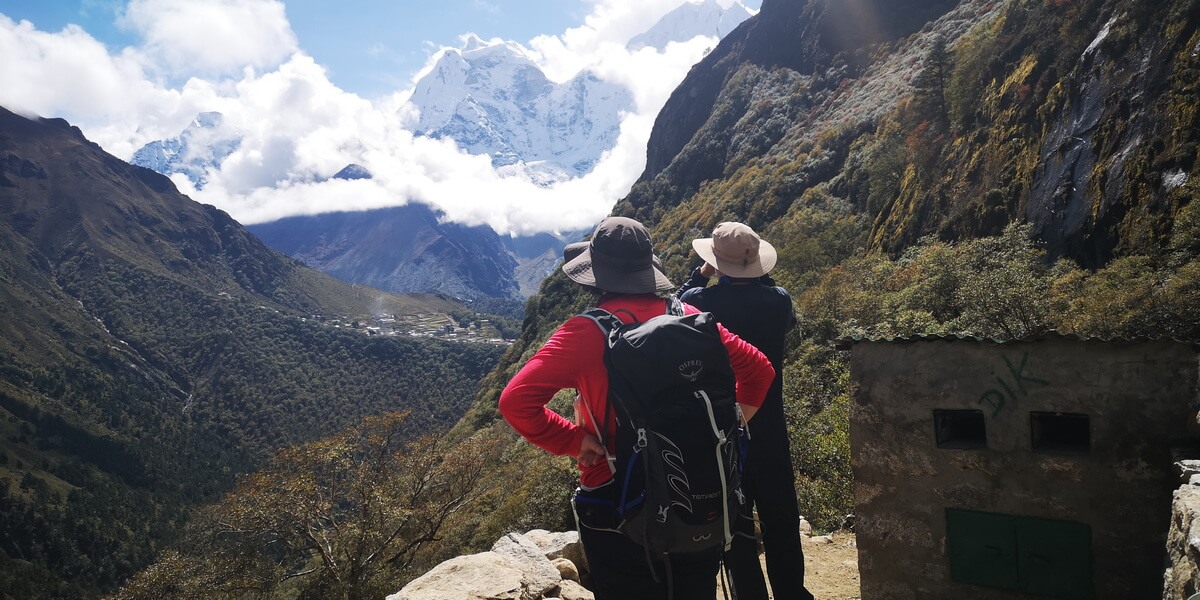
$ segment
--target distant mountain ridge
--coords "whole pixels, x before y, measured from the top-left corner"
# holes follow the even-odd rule
[[[484,297],[519,299],[519,286],[512,274],[517,263],[494,231],[485,226],[468,227],[452,223],[440,223],[436,212],[421,203],[369,211],[324,213],[319,215],[291,217],[246,227],[268,245],[315,268],[345,281],[359,283],[396,293],[433,292],[464,300],[474,300]]]
[[[451,138],[470,153],[490,155],[495,166],[520,169],[537,181],[547,184],[584,175],[592,169],[603,152],[614,147],[619,133],[621,113],[632,108],[632,96],[621,86],[603,81],[586,68],[566,83],[552,83],[518,44],[506,42],[490,43],[470,35],[461,49],[447,50],[430,72],[418,81],[409,102],[420,111],[415,133],[437,138]],[[634,50],[647,47],[663,50],[668,43],[687,41],[699,36],[724,36],[752,14],[738,1],[725,10],[714,0],[697,3],[687,2],[663,17],[649,30],[633,38],[627,47]]]
[[[502,314],[520,313],[515,307],[531,295],[560,258],[563,245],[581,238],[585,232],[569,232],[559,235],[544,233],[531,236],[500,236],[487,226],[467,226],[443,221],[439,212],[419,202],[403,206],[355,212],[333,212],[287,218],[246,227],[271,247],[314,268],[347,282],[361,284],[396,293],[434,293],[469,302],[485,299],[503,300],[513,307]],[[351,164],[334,174],[333,179],[370,179],[372,174],[361,165]]]

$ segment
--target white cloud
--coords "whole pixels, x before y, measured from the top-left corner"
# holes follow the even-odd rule
[[[559,35],[547,35],[539,36],[530,41],[530,46],[540,54],[540,65],[550,78],[557,81],[566,80],[583,68],[596,62],[598,58],[622,52],[626,43],[633,37],[647,30],[666,14],[685,2],[681,0],[640,0],[633,2],[626,0],[595,0],[592,12],[586,17],[582,26],[570,29]]]
[[[142,50],[147,61],[176,73],[193,74],[219,74],[239,70],[246,66],[260,68],[276,66],[298,49],[297,39],[287,20],[283,3],[276,0],[131,0],[120,22],[142,35],[145,41]]]
[[[715,37],[696,37],[689,41],[669,44],[665,52],[659,52],[651,48],[642,48],[635,52],[624,51],[607,53],[593,68],[601,78],[621,84],[632,92],[639,114],[649,113],[652,120],[684,78],[691,67],[704,57],[720,41]]]
[[[142,108],[170,106],[177,102],[178,93],[158,87],[149,81],[138,62],[127,52],[110,54],[104,46],[77,26],[69,25],[57,34],[38,31],[27,21],[16,22],[0,14],[0,87],[0,104],[20,113],[55,116],[88,115],[93,123],[106,123],[115,130],[127,130],[138,127],[130,118]],[[121,142],[113,138],[108,145],[121,146]]]
[[[225,117],[217,138],[236,136],[242,140],[200,191],[181,176],[173,177],[180,189],[196,200],[217,206],[244,223],[264,222],[291,215],[377,208],[418,201],[443,209],[448,219],[472,225],[486,223],[498,231],[523,233],[588,228],[607,214],[644,169],[645,149],[656,113],[690,68],[716,40],[699,39],[670,46],[662,53],[646,48],[632,54],[623,47],[629,38],[645,30],[682,0],[598,0],[584,25],[557,36],[542,36],[529,43],[532,55],[553,77],[564,81],[586,66],[603,78],[623,84],[635,95],[635,112],[624,117],[618,142],[585,177],[542,188],[520,174],[497,174],[488,157],[467,155],[448,141],[414,137],[406,127],[415,115],[405,103],[411,89],[372,102],[331,84],[326,70],[300,49],[279,2],[271,0],[131,0],[124,21],[144,36],[144,45],[112,52],[76,26],[51,34],[0,16],[0,104],[23,112],[65,117],[108,151],[126,160],[145,142],[177,136],[199,112],[218,111]],[[374,180],[325,180],[350,162],[361,164],[373,172]],[[178,80],[191,77],[179,86],[155,77],[165,68]]]

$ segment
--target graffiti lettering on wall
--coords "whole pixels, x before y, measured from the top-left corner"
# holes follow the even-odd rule
[[[1050,382],[1028,375],[1025,371],[1029,356],[1029,352],[1024,352],[1021,357],[1019,365],[1015,365],[1007,356],[1002,357],[1011,376],[1011,382],[997,374],[995,378],[1000,387],[987,390],[981,396],[977,402],[990,406],[992,410],[992,416],[996,416],[1004,407],[1008,400],[1016,401],[1018,396],[1023,397],[1028,395],[1030,386],[1048,386]]]

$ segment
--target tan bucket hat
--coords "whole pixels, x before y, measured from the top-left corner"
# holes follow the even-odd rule
[[[746,224],[734,222],[722,222],[715,227],[711,238],[693,239],[692,246],[699,256],[722,273],[735,278],[752,278],[764,275],[774,268],[778,258],[777,252],[773,246],[761,238]]]
[[[561,268],[572,281],[610,292],[637,294],[651,293],[673,289],[673,285],[657,266],[657,260],[653,253],[651,238],[646,228],[638,221],[624,217],[609,217],[602,221],[597,227],[586,247],[579,250],[582,243],[570,245],[563,250],[568,259]]]

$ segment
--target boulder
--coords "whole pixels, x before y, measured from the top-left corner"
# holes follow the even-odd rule
[[[1194,475],[1200,474],[1200,460],[1190,459],[1186,459],[1175,462],[1174,466],[1181,475],[1181,482],[1189,482]]]
[[[510,533],[498,539],[490,551],[510,560],[522,570],[524,587],[530,598],[541,598],[556,591],[562,579],[558,570],[536,543],[524,535],[517,533]]]
[[[561,600],[595,600],[594,594],[575,581],[563,580],[560,592]]]
[[[811,525],[805,518],[801,518],[799,525],[799,529],[801,534],[805,536],[811,536],[813,530]]]
[[[578,532],[574,531],[566,532],[551,532],[539,529],[528,531],[525,536],[534,542],[545,554],[548,559],[563,558],[569,560],[583,571],[589,570],[580,540]]]
[[[1189,598],[1191,593],[1200,587],[1200,486],[1184,485],[1176,490],[1173,495],[1171,520],[1166,545],[1168,566],[1164,574],[1164,587],[1163,598]]]
[[[412,582],[386,600],[594,600],[594,595],[580,584],[580,573],[575,563],[567,557],[575,554],[583,556],[577,533],[552,533],[536,529],[530,536],[512,532],[497,540],[490,551],[456,558],[443,562]]]
[[[580,576],[577,566],[571,561],[564,558],[556,558],[551,560],[552,564],[555,566],[563,580],[580,581]]]
[[[524,574],[521,568],[511,560],[493,552],[486,552],[477,554],[457,557],[441,563],[425,574],[412,581],[397,593],[387,597],[387,600],[534,600],[535,596],[528,596],[524,582]]]

